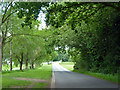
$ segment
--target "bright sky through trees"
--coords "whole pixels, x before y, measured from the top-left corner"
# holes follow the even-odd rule
[[[45,18],[45,14],[41,12],[40,12],[38,16],[39,16],[37,20],[39,20],[40,21],[41,19],[41,25],[40,23],[39,30],[42,30],[43,27],[43,29],[46,28]]]

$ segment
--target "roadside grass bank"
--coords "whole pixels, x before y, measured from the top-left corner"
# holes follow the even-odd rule
[[[41,67],[37,68],[29,70],[30,69],[21,71],[20,70],[8,71],[3,71],[2,74],[2,88],[10,88],[15,87],[22,88],[26,88],[30,87],[35,88],[44,88],[48,86],[48,83],[44,82],[39,82],[39,80],[44,80],[49,81],[50,77],[51,79],[52,71],[52,65],[49,65],[45,64]],[[29,80],[27,80],[21,80],[15,79],[15,77],[19,78],[23,78],[28,79]],[[38,82],[32,81],[30,81],[29,79],[34,79],[38,79]],[[34,83],[33,85],[31,84]]]
[[[72,62],[61,62],[60,65],[68,69],[68,70],[73,71],[74,70],[73,65],[74,67],[74,63]]]
[[[80,74],[85,74],[96,77],[97,78],[98,78],[110,81],[111,82],[113,82],[117,84],[120,84],[120,82],[118,80],[118,74],[112,75],[113,74],[109,74],[97,73],[88,71],[84,72],[86,71],[73,70],[73,72],[82,73]]]
[[[31,83],[30,81],[25,81],[24,79],[24,81],[13,79],[14,78],[7,76],[9,77],[4,77],[4,74],[2,77],[2,88],[8,88],[14,86],[18,86],[24,88],[28,85],[32,84]]]
[[[118,79],[119,75],[117,74],[113,74],[115,75],[109,74],[97,73],[88,71],[78,70],[74,70],[73,65],[74,67],[74,63],[70,62],[64,62],[60,63],[60,65],[66,68],[71,71],[83,74],[85,74],[98,78],[110,81],[111,82],[113,82],[117,84],[120,84],[120,81],[118,80],[119,78]]]

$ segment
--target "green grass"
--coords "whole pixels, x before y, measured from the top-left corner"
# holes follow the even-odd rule
[[[32,82],[33,81],[18,80],[12,78],[15,77],[20,77],[27,78],[36,79],[49,80],[51,78],[52,72],[52,65],[46,65],[48,64],[42,66],[42,67],[35,69],[27,70],[19,71],[21,70],[9,71],[5,71],[7,72],[3,71],[2,74],[2,87],[4,88],[8,88],[12,86],[22,86],[23,87],[31,84]],[[34,85],[35,88],[40,87],[44,87],[48,84],[44,83],[35,83],[35,87]],[[38,86],[39,85],[41,86]]]
[[[22,80],[17,80],[10,77],[4,77],[3,75],[2,80],[2,88],[8,88],[12,86],[25,86],[31,84],[31,82],[29,81],[24,81],[26,80],[22,81],[24,80],[20,81]]]
[[[34,83],[34,88],[43,88],[47,86],[49,84],[45,83]]]
[[[26,70],[21,71],[17,70],[15,71],[11,71],[3,72],[4,77],[5,76],[14,77],[21,77],[26,78],[39,79],[43,79],[47,80],[51,77],[52,71],[52,66],[50,65],[44,65],[41,67],[36,69]]]
[[[64,62],[60,63],[60,65],[68,69],[69,70],[73,71],[74,67],[73,69],[74,63],[72,62]]]
[[[83,71],[75,70],[73,68],[74,63],[70,62],[63,62],[59,64],[66,68],[74,72],[81,73],[81,74],[85,74],[96,77],[102,79],[110,81],[118,84],[119,83],[120,85],[120,82],[118,82],[118,74],[113,75],[111,74],[107,74],[99,73],[91,72],[85,71],[87,72]]]

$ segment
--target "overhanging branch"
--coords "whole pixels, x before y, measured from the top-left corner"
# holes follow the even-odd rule
[[[22,35],[33,36],[41,37],[41,35],[37,35],[29,34],[17,33],[19,34],[13,34],[10,36],[17,36],[17,35],[21,36]]]
[[[7,11],[10,5],[11,7],[12,3],[11,1],[7,7],[6,7],[4,15],[3,15],[2,20],[2,22],[4,18]]]
[[[4,23],[13,13],[17,12],[15,11],[11,13],[1,22]]]
[[[5,44],[11,42],[12,39],[13,39],[12,37],[14,37],[14,36],[22,36],[22,35],[25,35],[25,36],[35,36],[35,37],[41,37],[41,35],[23,34],[22,33],[18,33],[18,34],[12,34],[6,38],[10,38],[9,40],[4,43]],[[11,38],[10,37],[11,37]]]

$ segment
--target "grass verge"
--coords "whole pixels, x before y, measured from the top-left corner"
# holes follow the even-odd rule
[[[43,88],[49,84],[45,83],[35,83],[34,86],[34,88]]]
[[[74,63],[72,62],[61,62],[60,65],[68,69],[68,70],[73,71],[74,70],[73,65],[74,67]]]
[[[2,76],[16,77],[30,78],[33,79],[43,79],[47,80],[51,77],[52,71],[52,66],[50,65],[43,65],[42,67],[34,69],[28,70],[19,71],[21,70],[9,71],[8,71],[1,73],[4,75]]]
[[[26,86],[31,84],[32,82],[33,81],[19,80],[13,79],[13,77],[20,77],[25,78],[36,79],[49,80],[51,78],[52,72],[52,65],[48,65],[46,64],[41,67],[34,69],[28,70],[18,71],[20,70],[10,71],[5,71],[7,72],[3,71],[2,74],[2,87],[4,88],[8,88],[12,86],[19,86],[26,87]],[[37,88],[39,84],[39,89],[41,87],[42,88],[46,86],[47,85],[49,84],[45,83],[36,82],[34,87],[32,88]]]
[[[14,86],[20,86],[24,87],[30,84],[32,83],[29,81],[24,81],[26,80],[23,81],[14,79],[10,77],[4,77],[3,75],[2,80],[2,88],[8,88]]]
[[[98,73],[86,71],[87,72],[83,71],[75,70],[73,69],[74,63],[70,62],[63,62],[59,64],[61,65],[69,70],[71,70],[71,71],[83,74],[88,74],[86,75],[94,76],[94,77],[106,80],[113,82],[117,84],[120,84],[120,82],[118,80],[118,74],[112,75],[113,74],[108,74]]]
[[[107,80],[111,82],[113,82],[117,84],[120,84],[120,82],[118,82],[118,74],[112,75],[113,74],[108,74],[98,73],[86,71],[86,72],[83,71],[73,70],[73,72],[82,73],[80,74],[85,74],[96,77],[97,78]]]

